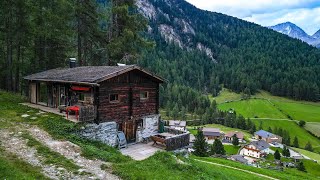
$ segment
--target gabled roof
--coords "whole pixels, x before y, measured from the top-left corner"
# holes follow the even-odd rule
[[[169,126],[186,127],[186,121],[180,121],[170,120],[169,122]]]
[[[217,137],[221,135],[220,130],[219,128],[209,128],[205,127],[202,129],[204,136],[217,136]]]
[[[263,130],[258,130],[260,131],[255,132],[255,136],[256,135],[260,136],[264,138],[269,138],[275,135],[271,133]]]
[[[263,140],[258,140],[260,141],[253,141],[249,144],[255,146],[257,149],[261,151],[262,150],[269,148],[270,146],[267,142]]]
[[[156,81],[162,83],[165,81],[160,77],[138,66],[134,65],[128,65],[126,66],[86,66],[71,68],[60,68],[49,70],[34,74],[24,77],[24,79],[29,80],[37,81],[52,82],[60,82],[73,83],[86,84],[97,85],[101,82],[122,74],[134,70],[138,70],[146,74],[151,77]]]
[[[229,138],[233,137],[234,134],[236,134],[237,138],[242,139],[244,138],[244,134],[241,132],[236,132],[230,131],[232,132],[228,132],[225,136],[225,137],[229,137]]]

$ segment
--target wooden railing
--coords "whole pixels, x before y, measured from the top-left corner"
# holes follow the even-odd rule
[[[94,121],[94,120],[96,117],[96,111],[94,106],[92,105],[87,105],[83,106],[80,106],[79,113],[79,121],[82,122],[90,122]]]

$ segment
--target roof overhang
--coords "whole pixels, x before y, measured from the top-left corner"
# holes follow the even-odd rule
[[[66,83],[80,85],[95,86],[100,86],[100,84],[96,83],[83,82],[67,81],[61,80],[57,80],[41,79],[33,79],[23,78],[32,82],[33,81],[47,82],[60,83]]]

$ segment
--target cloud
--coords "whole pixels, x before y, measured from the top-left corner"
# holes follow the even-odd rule
[[[312,8],[320,6],[320,0],[186,0],[190,3],[193,4],[199,8],[212,11],[219,12],[238,17],[243,18],[254,14],[269,13],[285,9],[308,8]]]
[[[320,28],[320,0],[185,0],[201,9],[217,12],[230,15],[236,17],[265,26],[270,26],[289,21],[296,24],[305,30],[307,33],[312,34]]]

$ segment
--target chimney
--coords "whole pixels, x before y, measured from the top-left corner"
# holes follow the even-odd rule
[[[76,66],[76,58],[69,58],[69,68],[75,68]]]

